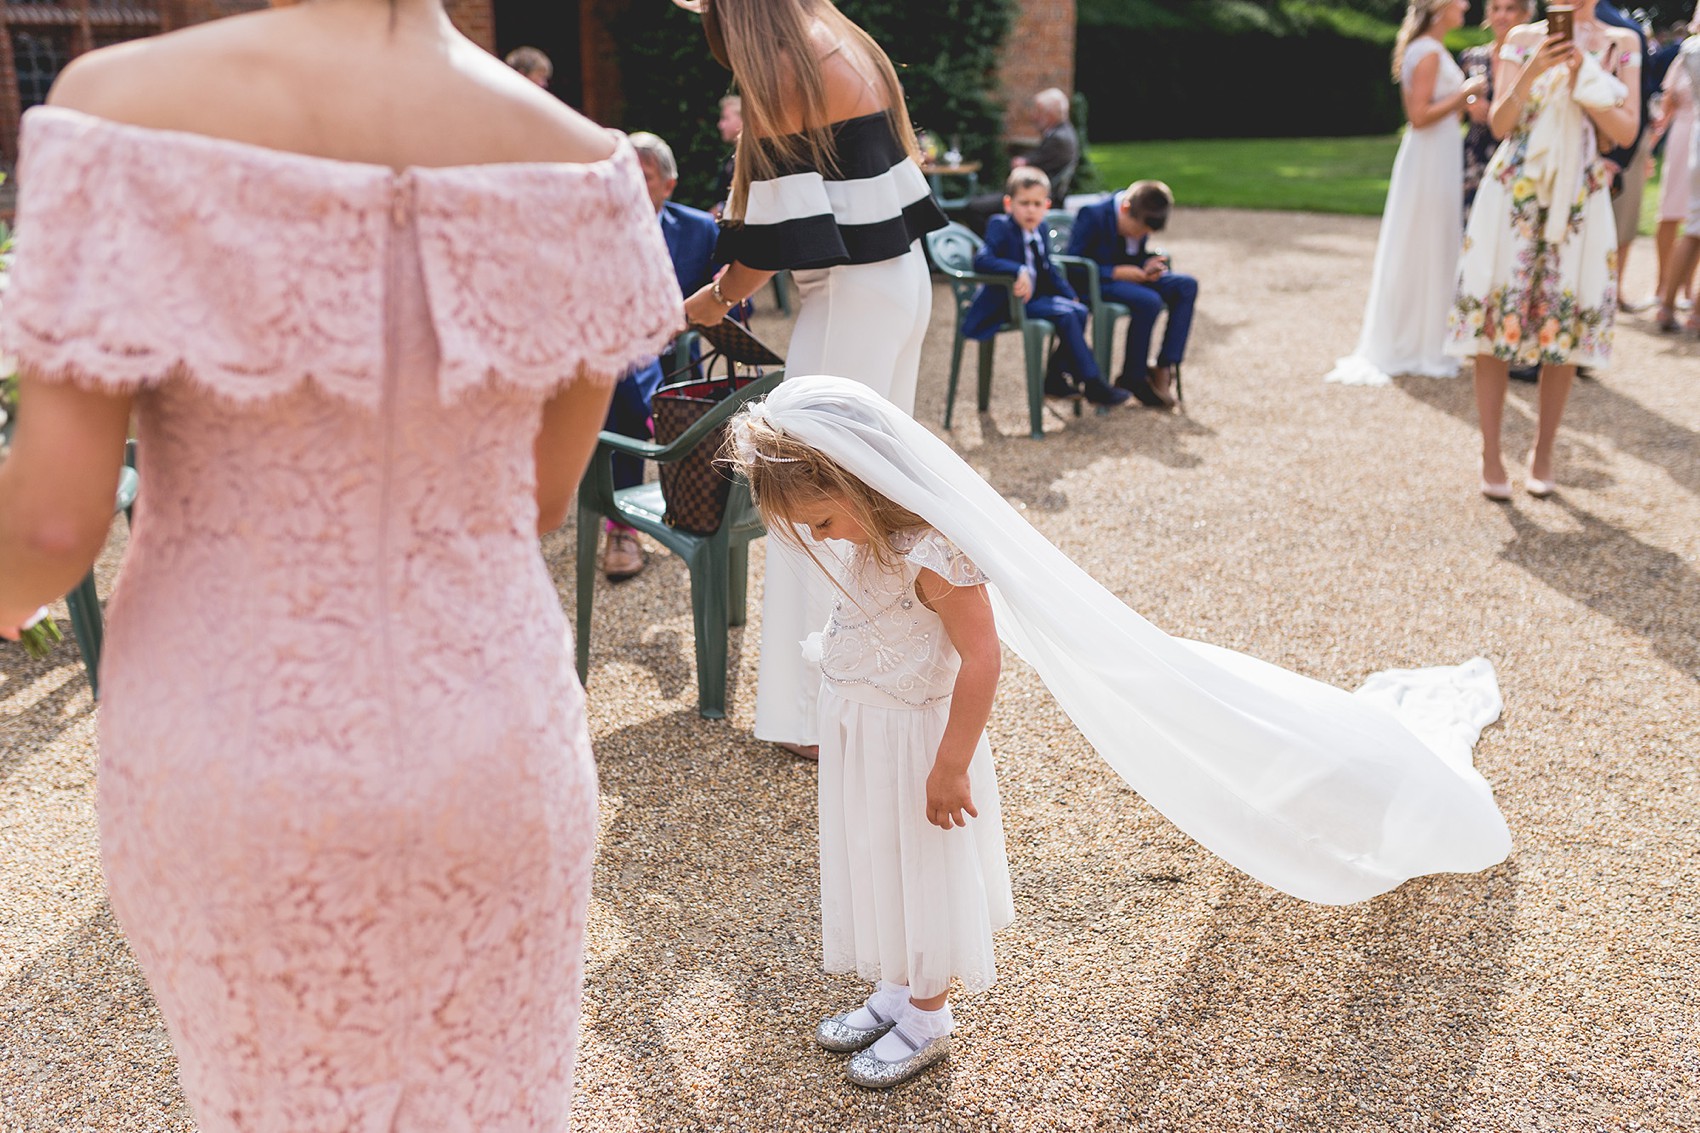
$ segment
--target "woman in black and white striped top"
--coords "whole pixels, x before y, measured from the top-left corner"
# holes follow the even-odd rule
[[[735,75],[742,99],[744,130],[738,142],[734,181],[718,252],[730,265],[718,280],[686,299],[686,314],[692,323],[713,324],[780,270],[792,270],[802,300],[786,359],[789,375],[830,374],[860,380],[909,413],[913,408],[921,345],[931,310],[931,281],[918,238],[946,223],[920,170],[913,131],[894,68],[881,48],[827,0],[674,0],[702,16],[710,49]],[[768,547],[755,735],[812,758],[818,739],[815,711],[820,675],[800,664],[799,641],[825,624],[830,608],[831,588],[801,556],[776,540]]]

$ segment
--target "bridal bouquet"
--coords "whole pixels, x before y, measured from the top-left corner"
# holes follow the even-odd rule
[[[64,640],[56,622],[44,607],[38,613],[21,627],[19,642],[32,658],[39,659],[49,654],[55,644]]]

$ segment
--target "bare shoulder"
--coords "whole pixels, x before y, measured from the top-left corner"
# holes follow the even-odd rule
[[[270,15],[262,12],[239,15],[156,36],[101,48],[77,56],[62,70],[49,93],[47,103],[121,121],[147,125],[160,98],[184,80],[184,68],[197,69],[216,62],[249,25]]]
[[[323,157],[400,166],[530,162],[590,162],[605,159],[615,148],[609,133],[540,89],[449,27],[398,37],[381,19],[367,24],[338,24],[335,13],[301,5],[233,16],[153,38],[87,53],[65,68],[48,102],[128,124],[195,133]]]
[[[502,123],[503,136],[497,143],[515,148],[511,160],[552,161],[575,163],[603,160],[614,151],[610,132],[523,77],[507,65],[469,41],[461,39],[450,56],[457,75],[467,84],[457,97],[466,100],[473,112],[486,114],[489,121]]]

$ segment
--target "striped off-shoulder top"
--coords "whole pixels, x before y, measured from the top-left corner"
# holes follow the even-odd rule
[[[903,255],[922,234],[945,226],[947,222],[918,166],[910,159],[897,138],[888,112],[881,111],[837,122],[832,127],[837,155],[837,169],[825,173],[806,160],[780,168],[773,177],[750,182],[743,219],[724,226],[716,257],[762,270],[806,269],[878,262]]]

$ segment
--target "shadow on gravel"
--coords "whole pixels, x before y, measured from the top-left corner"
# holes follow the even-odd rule
[[[11,779],[34,753],[55,743],[62,735],[88,718],[95,710],[76,647],[68,641],[57,647],[53,655],[38,661],[7,642],[4,668],[0,668],[0,785]],[[68,623],[64,629],[69,638]]]
[[[615,662],[648,670],[655,681],[659,698],[696,700],[695,642],[691,620],[690,578],[682,560],[652,544],[646,569],[633,579],[613,584],[598,574],[592,608],[587,691],[593,696],[600,666]],[[546,558],[569,625],[576,625],[576,585],[571,547]],[[729,629],[727,703],[732,705],[737,695],[745,626],[734,626]],[[619,637],[618,627],[643,626],[642,634],[635,639]],[[759,614],[759,602],[751,598],[748,611]],[[757,568],[751,567],[750,578],[757,578]],[[682,619],[683,627],[671,624]]]
[[[99,910],[0,988],[0,1096],[7,1100],[1,1127],[24,1130],[123,1130],[127,1133],[177,1133],[195,1128],[174,1077],[175,1061],[165,1029],[144,978],[105,902]]]
[[[1573,388],[1565,410],[1559,444],[1561,483],[1596,491],[1615,482],[1600,469],[1607,461],[1593,438],[1609,439],[1614,447],[1642,461],[1662,468],[1683,489],[1700,496],[1700,434],[1650,410],[1633,397],[1612,386],[1609,381],[1577,381]],[[1467,373],[1456,382],[1402,376],[1395,381],[1400,390],[1414,399],[1449,414],[1475,430],[1477,422],[1472,383]],[[1511,383],[1508,410],[1504,424],[1504,442],[1508,466],[1517,470],[1534,441],[1537,386],[1526,383]]]
[[[1130,451],[1171,468],[1186,470],[1202,468],[1205,461],[1190,449],[1195,441],[1214,436],[1216,431],[1185,414],[1168,414],[1140,409],[1118,409],[1102,419],[1090,414],[1079,420],[1059,417],[1056,410],[1047,407],[1047,429],[1055,428],[1058,420],[1068,420],[1072,427],[1047,433],[1043,441],[1034,442],[1025,432],[1001,433],[992,414],[979,414],[979,441],[973,448],[961,449],[958,437],[946,432],[943,436],[989,483],[1016,506],[1044,512],[1062,512],[1070,506],[1070,497],[1056,486],[1067,473],[1086,470],[1106,459]],[[1106,483],[1100,486],[1107,493],[1119,491],[1116,484]],[[1108,436],[1110,428],[1122,435]]]
[[[1119,1080],[1114,1123],[1100,1128],[1165,1128],[1347,1130],[1401,1128],[1416,1114],[1440,1127],[1463,1105],[1491,1034],[1506,983],[1517,901],[1516,865],[1512,861],[1484,874],[1420,878],[1369,903],[1339,908],[1302,906],[1238,874],[1220,896],[1209,926],[1156,1016],[1135,1031],[1133,1073]]]
[[[948,1111],[949,1075],[932,1075],[895,1094],[869,1094],[843,1080],[846,1058],[816,1048],[813,1033],[821,1016],[859,1004],[868,987],[854,976],[827,976],[820,968],[815,764],[787,757],[722,722],[703,721],[692,712],[676,712],[619,729],[596,744],[603,804],[610,817],[599,841],[591,932],[612,934],[617,943],[591,950],[602,958],[585,966],[586,1027],[596,1054],[579,1059],[580,1098],[631,1080],[643,1086],[629,1098],[631,1127],[640,1129],[761,1128],[772,1118],[777,1094],[795,1129],[895,1128]],[[737,1099],[747,1099],[751,1113],[739,1113]]]
[[[1500,551],[1500,558],[1526,571],[1546,585],[1614,621],[1628,631],[1649,640],[1656,653],[1679,672],[1700,681],[1700,576],[1681,556],[1646,543],[1565,500],[1561,491],[1545,505],[1562,509],[1579,529],[1568,531],[1551,531],[1514,506],[1506,512],[1516,536]]]

